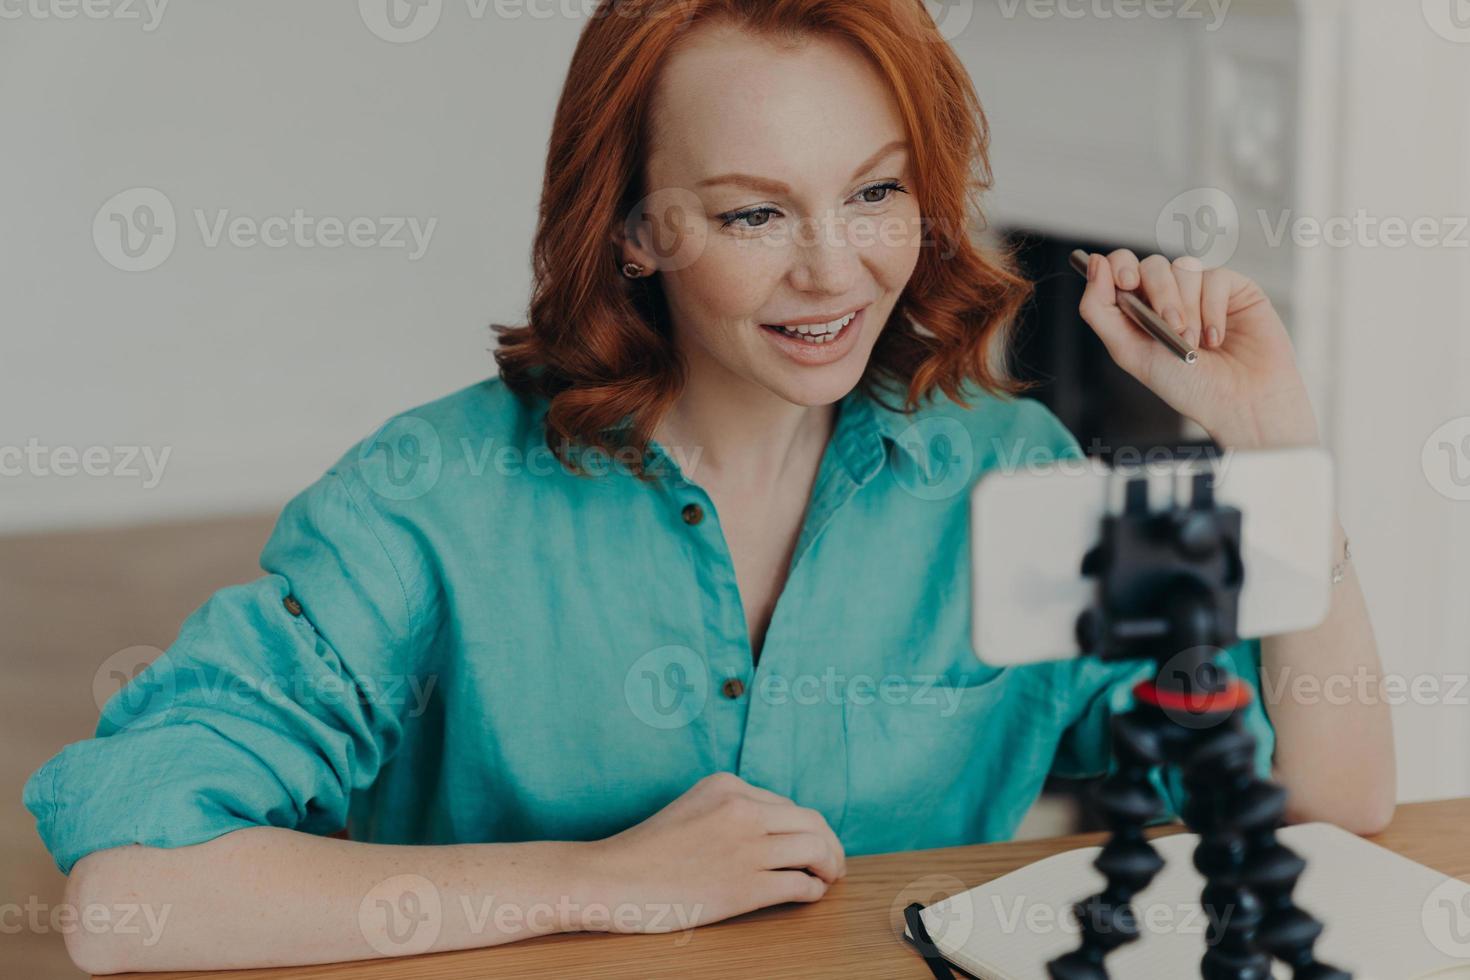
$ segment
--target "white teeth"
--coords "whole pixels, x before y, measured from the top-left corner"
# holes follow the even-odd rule
[[[778,330],[789,336],[800,338],[812,343],[818,344],[831,342],[852,319],[856,314],[854,312],[836,320],[822,324],[804,324],[788,326],[777,326]]]

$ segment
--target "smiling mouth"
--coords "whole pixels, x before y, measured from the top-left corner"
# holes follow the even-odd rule
[[[859,310],[827,323],[794,325],[788,326],[769,324],[761,325],[766,329],[797,341],[816,346],[830,343],[836,340],[861,311]]]

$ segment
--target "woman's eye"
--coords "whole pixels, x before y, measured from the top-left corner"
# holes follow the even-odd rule
[[[742,228],[752,229],[763,227],[777,212],[768,208],[763,208],[721,215],[723,226],[727,227],[739,223]]]
[[[862,203],[871,204],[882,203],[888,199],[893,192],[902,192],[906,190],[899,181],[890,181],[864,188],[858,195]]]
[[[780,211],[770,207],[758,207],[740,211],[724,213],[716,216],[722,221],[722,228],[734,226],[744,230],[756,230],[764,227],[775,217],[780,217]],[[899,180],[890,180],[861,189],[856,196],[859,204],[874,205],[885,203],[896,192],[906,193],[907,189]]]

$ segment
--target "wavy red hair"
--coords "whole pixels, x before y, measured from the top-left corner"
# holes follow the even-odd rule
[[[640,197],[649,115],[661,67],[679,41],[696,23],[729,21],[759,35],[786,40],[828,35],[857,46],[891,86],[912,147],[913,188],[927,234],[914,272],[874,348],[861,385],[873,393],[890,386],[904,393],[902,410],[912,411],[938,390],[963,405],[968,384],[996,393],[1013,393],[1021,387],[1004,376],[1004,336],[1032,289],[1003,253],[987,254],[970,235],[980,220],[979,196],[991,186],[988,125],[970,78],[920,0],[602,0],[579,39],[553,121],[533,254],[533,293],[526,326],[495,325],[500,341],[495,355],[503,379],[516,393],[549,398],[546,443],[569,466],[563,448],[573,444],[642,459],[658,419],[681,393],[685,377],[656,278],[623,278],[613,234]]]

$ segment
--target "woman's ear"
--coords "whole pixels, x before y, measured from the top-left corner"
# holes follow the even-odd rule
[[[635,264],[642,269],[640,276],[649,276],[658,270],[659,264],[656,254],[641,242],[642,235],[631,236],[622,228],[610,235],[619,268],[624,268],[630,263]]]
[[[693,192],[678,187],[656,190],[635,204],[611,235],[622,264],[635,263],[644,269],[644,276],[656,272],[667,273],[687,268],[701,256],[708,242],[709,232],[702,202]]]

